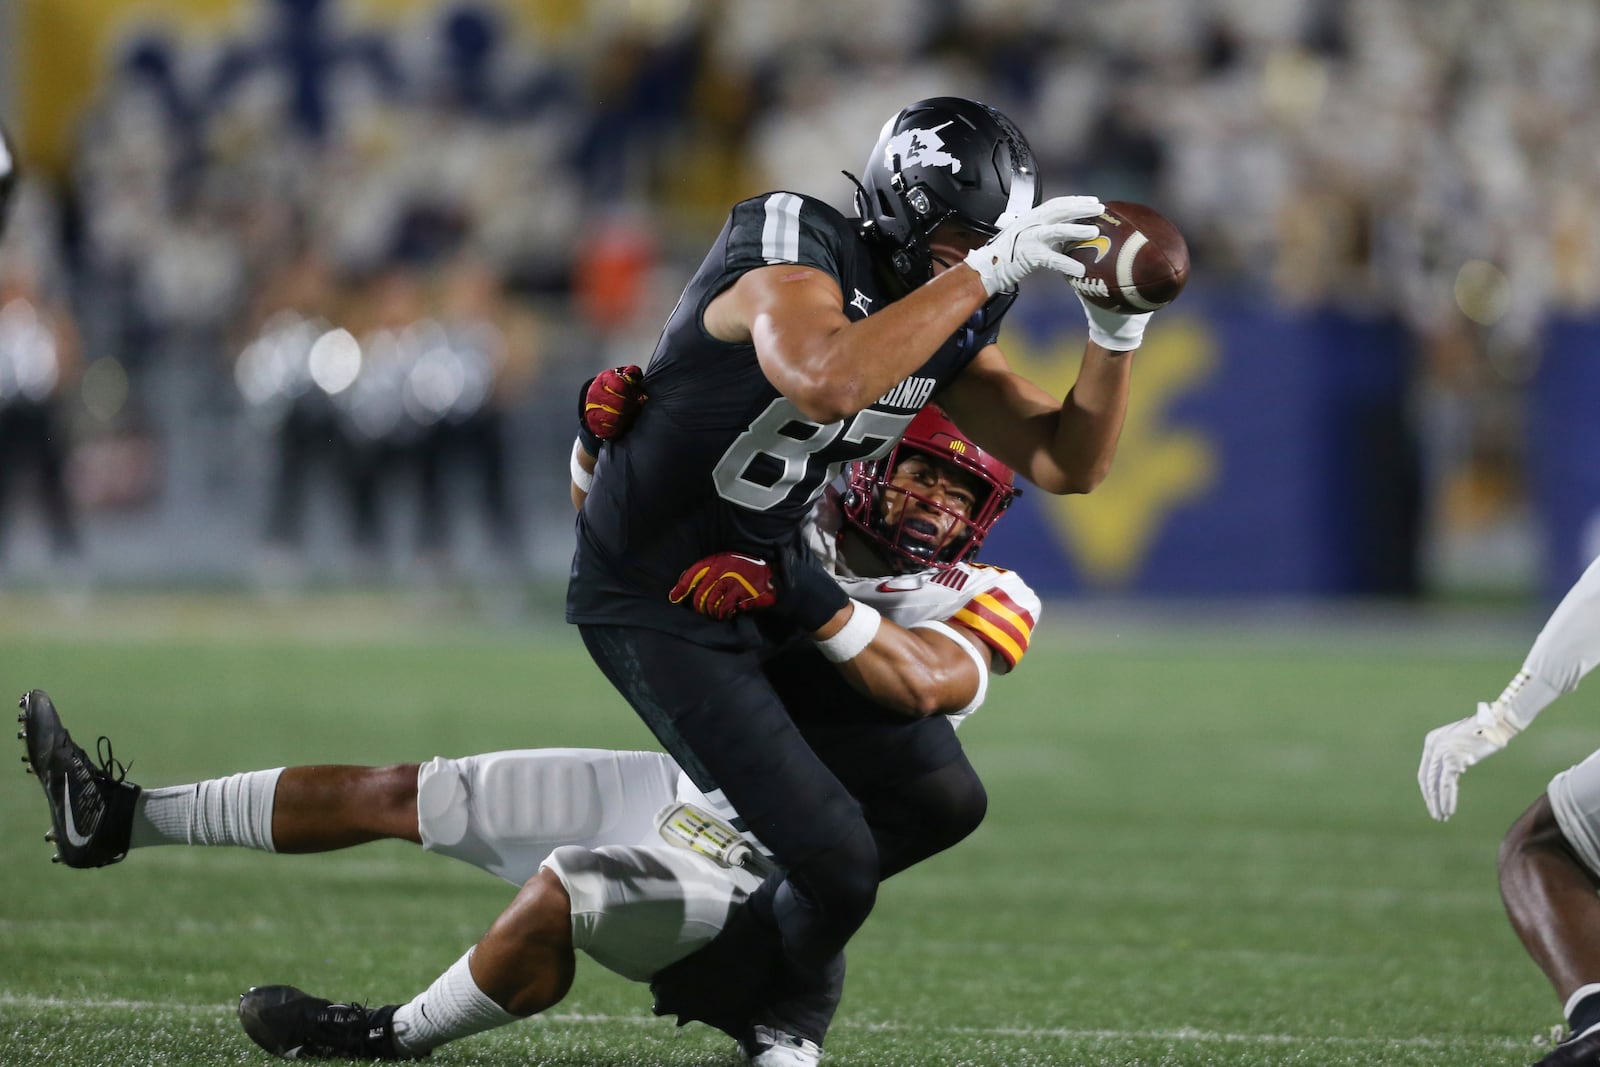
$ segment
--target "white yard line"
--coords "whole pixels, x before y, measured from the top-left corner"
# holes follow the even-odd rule
[[[837,1029],[877,1033],[898,1032],[1029,1039],[1084,1040],[1127,1040],[1279,1046],[1454,1048],[1464,1046],[1535,1050],[1534,1041],[1497,1038],[1386,1037],[1375,1035],[1309,1035],[1217,1032],[1185,1027],[1167,1030],[1133,1030],[1009,1027],[930,1026],[925,1023],[877,1023],[840,1020]],[[24,995],[0,994],[0,1007],[33,1010],[95,1010],[168,1013],[200,1017],[221,1017],[234,1015],[232,1006],[114,999],[73,999]],[[529,1021],[551,1025],[657,1025],[660,1021],[654,1016],[556,1012],[532,1017]]]

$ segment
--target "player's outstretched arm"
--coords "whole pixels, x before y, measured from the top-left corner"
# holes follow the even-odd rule
[[[1501,750],[1546,707],[1571,690],[1600,662],[1600,558],[1591,564],[1559,604],[1533,644],[1521,670],[1494,701],[1479,704],[1475,714],[1435,729],[1427,735],[1417,777],[1429,814],[1438,821],[1448,820],[1456,809],[1459,777],[1467,768]]]
[[[703,319],[707,332],[725,342],[752,343],[766,378],[808,418],[825,423],[854,416],[918,368],[997,292],[1014,287],[1021,278],[1041,268],[1081,276],[1085,267],[1060,251],[1063,246],[1097,237],[1098,229],[1089,221],[1104,209],[1094,197],[1058,197],[1031,209],[967,258],[876,313],[852,322],[844,312],[844,297],[832,275],[803,265],[774,265],[749,271],[708,305]]]
[[[1037,487],[1054,494],[1089,493],[1109,474],[1124,421],[1131,382],[1132,360],[1128,354],[1109,350],[1091,341],[1086,347],[1076,382],[1062,401],[1013,370],[998,346],[987,346],[942,395],[940,402],[952,419],[982,447]]]
[[[989,345],[940,397],[943,408],[984,448],[1041,489],[1058,494],[1091,492],[1108,474],[1122,426],[1132,370],[1131,353],[1140,348],[1153,311],[1171,300],[1187,279],[1188,257],[1181,235],[1168,221],[1138,205],[1124,205],[1096,220],[1111,227],[1097,239],[1074,248],[1073,255],[1093,255],[1095,265],[1103,258],[1116,267],[1097,266],[1073,286],[1086,320],[1088,339],[1075,383],[1063,401],[1012,372],[998,346]],[[1147,248],[1153,258],[1143,267],[1138,266],[1139,253]],[[1135,227],[1120,211],[1129,211],[1141,222]],[[1136,284],[1141,278],[1152,287],[1147,293]],[[1117,298],[1110,297],[1110,284],[1117,285]]]

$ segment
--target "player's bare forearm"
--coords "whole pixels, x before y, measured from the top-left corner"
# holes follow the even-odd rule
[[[1087,346],[1078,379],[1062,403],[1050,454],[1063,474],[1072,474],[1074,486],[1065,492],[1088,492],[1098,486],[1110,472],[1124,423],[1131,384],[1132,353],[1109,352],[1090,342]]]
[[[981,678],[971,655],[949,638],[931,630],[907,630],[885,618],[872,642],[858,656],[836,666],[851,685],[885,709],[911,718],[950,713],[967,707],[977,695]]]
[[[1055,494],[1088,493],[1099,485],[1109,473],[1123,425],[1131,382],[1132,354],[1109,352],[1090,342],[1086,347],[1078,378],[1063,401],[1012,371],[997,347],[988,347],[939,398],[946,411],[976,442],[1042,490]]]
[[[867,317],[853,322],[846,315],[837,283],[825,273],[810,268],[778,266],[751,271],[706,310],[706,329],[726,340],[750,340],[768,380],[809,418],[826,424],[860,412],[927,361],[988,299],[977,273],[963,266],[945,273]]]

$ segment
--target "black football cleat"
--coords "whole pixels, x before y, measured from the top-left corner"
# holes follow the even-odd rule
[[[417,1056],[399,1051],[394,1041],[393,1020],[397,1004],[370,1010],[359,1003],[337,1003],[312,996],[290,985],[271,985],[252,988],[240,998],[237,1014],[247,1035],[266,1052],[287,1059],[403,1060],[427,1057],[428,1053]]]
[[[1569,1038],[1561,1043],[1549,1054],[1537,1062],[1533,1067],[1600,1067],[1600,1027],[1592,1027],[1581,1034]]]
[[[52,829],[47,838],[57,846],[55,861],[76,868],[102,867],[121,861],[128,851],[135,803],[142,789],[126,779],[126,770],[113,756],[109,740],[102,735],[97,746],[100,765],[96,767],[85,750],[71,739],[46,692],[34,689],[19,700],[21,730],[18,735],[26,745],[25,765],[38,777],[50,809]]]

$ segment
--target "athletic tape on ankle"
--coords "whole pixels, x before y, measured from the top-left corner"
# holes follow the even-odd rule
[[[582,439],[575,439],[570,461],[570,474],[573,482],[583,493],[589,493],[595,476],[590,472],[584,469],[580,462],[580,455],[583,451]]]
[[[841,663],[855,658],[869,645],[876,635],[881,624],[881,614],[870,606],[852,598],[853,612],[842,628],[831,637],[815,642],[817,648],[830,662]]]

